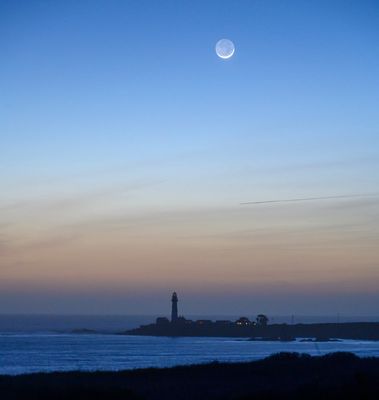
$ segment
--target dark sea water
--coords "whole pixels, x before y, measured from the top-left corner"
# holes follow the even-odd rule
[[[92,371],[97,370],[116,370],[149,367],[162,367],[218,361],[236,362],[259,359],[280,351],[288,351],[303,352],[315,355],[338,351],[349,351],[361,356],[379,356],[379,341],[357,341],[347,340],[340,342],[310,343],[304,342],[252,342],[245,339],[225,338],[177,338],[126,336],[112,333],[135,327],[141,323],[151,322],[152,317],[84,317],[80,316],[70,317],[38,316],[0,316],[0,374],[17,374],[37,372],[80,370]],[[68,332],[80,328],[94,329],[103,333],[96,334],[76,334]]]

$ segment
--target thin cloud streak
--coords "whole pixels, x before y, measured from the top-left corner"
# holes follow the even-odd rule
[[[315,201],[320,200],[343,199],[354,198],[375,197],[379,197],[379,193],[372,193],[370,194],[359,194],[345,195],[323,196],[317,197],[297,198],[287,199],[271,200],[257,201],[245,202],[239,204],[241,205],[255,205],[275,203],[287,203],[292,202]]]

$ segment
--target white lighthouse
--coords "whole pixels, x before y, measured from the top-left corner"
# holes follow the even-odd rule
[[[171,299],[172,303],[171,320],[172,323],[176,322],[178,318],[178,307],[177,305],[178,301],[178,297],[176,292],[174,292]]]

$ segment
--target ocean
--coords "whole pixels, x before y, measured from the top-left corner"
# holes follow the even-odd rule
[[[234,362],[256,360],[281,351],[300,352],[315,355],[338,351],[349,351],[361,356],[379,356],[379,341],[362,341],[346,340],[339,342],[310,343],[306,342],[257,342],[249,341],[244,338],[180,338],[125,336],[116,333],[151,321],[154,317],[138,316],[130,317],[110,316],[0,316],[0,374],[18,374],[38,372],[67,371],[75,370],[90,371],[102,370],[107,371],[151,367],[166,367],[210,362],[215,361]],[[69,333],[77,329],[92,329],[101,333],[85,334]]]

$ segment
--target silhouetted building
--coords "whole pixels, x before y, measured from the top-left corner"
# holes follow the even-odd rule
[[[178,324],[179,324],[183,325],[188,323],[189,321],[188,322],[184,316],[179,316],[176,320],[175,322]]]
[[[208,325],[212,324],[212,320],[196,320],[196,324],[199,325]]]
[[[178,307],[177,305],[178,301],[178,297],[175,291],[172,296],[172,304],[171,319],[172,324],[178,320]]]
[[[156,324],[159,325],[168,325],[169,323],[169,319],[165,317],[158,317],[156,320]]]
[[[249,326],[251,325],[251,321],[246,317],[241,317],[236,321],[236,325],[241,326]]]
[[[232,324],[233,323],[229,320],[216,320],[215,323],[217,326],[228,326]]]

